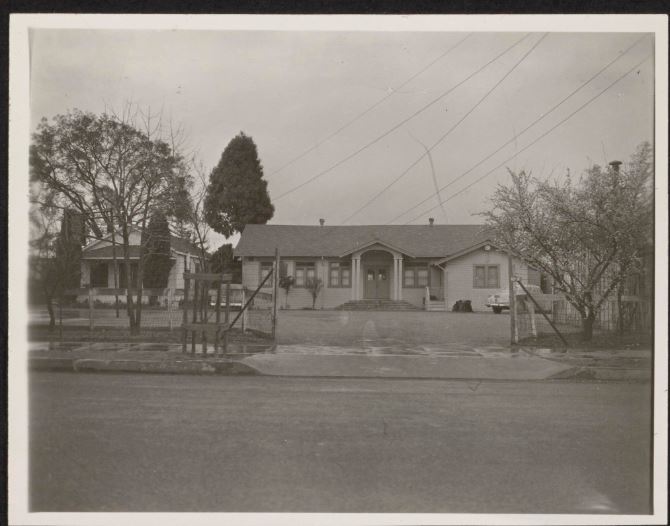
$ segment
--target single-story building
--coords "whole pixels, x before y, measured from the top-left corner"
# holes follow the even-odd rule
[[[111,233],[101,240],[96,240],[82,249],[81,264],[81,287],[86,288],[114,288],[117,282],[119,288],[126,288],[127,283],[124,259],[120,233],[115,234],[116,247],[113,246]],[[170,235],[170,258],[174,262],[168,277],[167,288],[180,289],[184,287],[183,273],[187,270],[197,272],[204,266],[199,248],[189,240]],[[131,287],[135,282],[137,269],[141,251],[141,232],[139,228],[132,227],[129,235],[131,267]],[[96,299],[104,302],[114,300],[114,296],[104,296],[96,295]],[[114,255],[116,259],[119,273],[115,280]]]
[[[424,309],[426,297],[431,298],[445,309],[449,309],[458,300],[470,300],[474,311],[490,310],[484,305],[489,294],[508,287],[508,256],[493,245],[484,225],[438,225],[431,222],[427,225],[367,225],[353,226],[247,225],[233,253],[242,260],[242,284],[254,290],[272,267],[275,248],[279,251],[283,274],[293,276],[295,282],[287,297],[280,289],[280,305],[288,304],[290,308],[312,307],[312,298],[305,285],[311,279],[320,279],[323,285],[315,303],[318,308],[335,308],[366,300],[382,300],[408,303]],[[540,285],[540,274],[515,259],[513,273],[527,283]],[[268,279],[267,290],[273,286]]]

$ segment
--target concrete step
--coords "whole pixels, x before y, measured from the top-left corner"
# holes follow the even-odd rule
[[[398,301],[394,300],[382,299],[378,300],[367,299],[361,300],[349,301],[337,307],[336,310],[371,310],[394,311],[421,310],[420,308],[406,301],[402,300]]]

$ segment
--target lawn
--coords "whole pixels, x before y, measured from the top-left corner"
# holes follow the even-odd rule
[[[487,313],[465,313],[410,311],[292,311],[281,310],[278,315],[277,343],[285,345],[298,344],[330,345],[337,346],[354,346],[363,344],[367,341],[412,344],[447,344],[490,345],[494,344],[505,345],[510,342],[509,316]]]
[[[305,345],[359,347],[369,345],[415,346],[423,345],[508,346],[510,341],[510,316],[505,314],[406,311],[279,310],[277,326],[277,343],[281,345]],[[88,320],[83,317],[64,319],[63,339],[69,341],[179,343],[181,339],[181,312],[172,312],[173,331],[168,329],[168,312],[144,312],[141,336],[130,336],[127,326],[129,320],[124,316],[116,320],[113,310],[96,311],[95,329],[88,331]],[[627,335],[623,337],[613,333],[595,333],[593,342],[586,346],[579,338],[579,327],[560,326],[571,348],[649,348],[649,338],[639,335]],[[543,319],[538,317],[537,322],[540,338],[523,338],[522,345],[539,347],[562,347],[563,345]],[[48,319],[37,314],[30,319],[29,340],[44,341],[60,337],[59,329],[50,335],[47,324]],[[257,311],[252,313],[248,326],[264,332],[268,338],[271,331],[270,311]],[[268,340],[258,333],[233,330],[229,341],[254,343]]]

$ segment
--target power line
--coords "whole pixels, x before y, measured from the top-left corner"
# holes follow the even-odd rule
[[[451,88],[444,92],[427,104],[376,138],[366,144],[351,154],[332,165],[328,168],[318,173],[314,176],[288,190],[274,199],[275,202],[283,198],[326,174],[359,154],[393,132],[418,115],[469,80],[527,38],[529,33],[517,41],[484,65]]]
[[[401,84],[395,88],[391,89],[390,93],[383,97],[359,114],[326,137],[317,143],[269,174],[269,176],[275,175],[282,171],[286,168],[307,155],[351,125],[356,122],[369,113],[393,95],[431,67],[449,54],[466,40],[472,36],[471,32],[425,66],[407,79]]]
[[[626,55],[628,52],[646,37],[646,35],[637,39],[623,51],[599,70],[587,80],[571,92],[551,108],[542,114],[519,133],[509,140],[464,172],[444,186],[441,190],[447,188],[485,162],[502,150],[539,122],[547,117],[565,103],[569,99],[589,84],[603,72]],[[432,194],[390,221],[394,222],[404,215],[417,208],[431,199],[432,199]]]
[[[611,83],[605,88],[582,105],[566,117],[512,156],[504,161],[494,168],[490,170],[480,177],[476,179],[471,183],[448,198],[444,200],[445,202],[454,198],[463,193],[480,181],[507,163],[519,154],[532,146],[547,135],[560,126],[611,88],[643,64],[647,60],[652,57],[649,55]],[[412,219],[410,223],[417,220],[437,207],[433,206]],[[443,191],[446,185],[439,190]],[[406,211],[398,217],[406,214]]]
[[[433,161],[432,156],[428,147],[426,146],[409,132],[408,132],[410,136],[424,148],[426,152],[429,161],[431,172],[431,176],[435,191],[435,194],[444,216],[445,224],[448,218],[446,210],[443,205],[439,191],[439,187],[436,175]]]
[[[408,173],[415,166],[446,138],[453,131],[480,105],[485,101],[488,97],[535,49],[548,35],[545,33],[495,84],[478,100],[472,108],[429,148],[398,176],[343,221],[345,223],[354,217],[377,199]]]

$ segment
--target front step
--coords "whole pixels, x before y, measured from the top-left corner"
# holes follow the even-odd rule
[[[349,301],[337,307],[336,310],[343,310],[364,311],[368,310],[387,311],[417,311],[422,309],[404,300],[376,299],[365,299],[363,300],[355,300]]]

